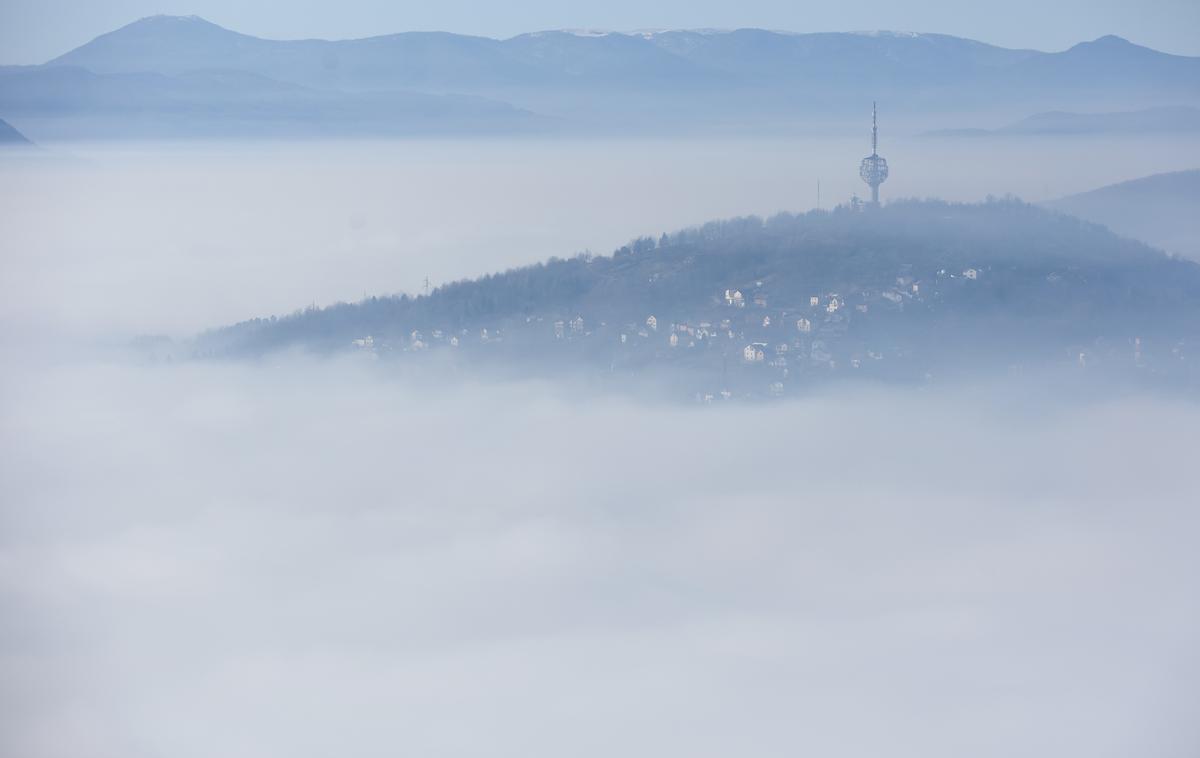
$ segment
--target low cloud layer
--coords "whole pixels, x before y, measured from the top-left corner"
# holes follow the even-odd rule
[[[857,390],[762,407],[659,408],[612,399],[581,401],[560,388],[523,384],[421,390],[355,363],[287,363],[271,366],[139,366],[98,362],[12,371],[3,378],[0,575],[0,753],[39,756],[581,755],[1102,756],[1195,754],[1200,600],[1194,588],[1199,492],[1192,461],[1200,407],[1190,401],[1140,399],[1072,400],[1030,387],[976,387],[934,392]]]

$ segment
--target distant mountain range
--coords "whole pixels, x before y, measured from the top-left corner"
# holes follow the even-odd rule
[[[56,136],[121,135],[127,122],[137,134],[286,133],[339,134],[420,132],[447,126],[449,131],[540,130],[550,128],[612,132],[792,128],[861,113],[864,101],[881,100],[898,119],[971,111],[1018,113],[1053,107],[1200,105],[1200,59],[1168,55],[1109,36],[1055,53],[1008,49],[939,34],[875,33],[795,34],[758,30],[609,33],[539,32],[501,40],[436,32],[412,32],[353,40],[264,40],[228,30],[199,18],[158,16],[141,20],[100,37],[45,64],[0,69],[0,115],[18,117]]]
[[[1191,365],[1200,335],[1200,264],[1176,259],[1092,224],[1013,200],[970,205],[907,201],[874,208],[731,220],[631,243],[609,256],[558,260],[443,286],[425,296],[389,296],[251,321],[202,335],[195,344],[198,356],[250,357],[295,348],[324,352],[360,352],[417,365],[430,360],[448,361],[466,372],[496,368],[538,374],[564,369],[590,371],[599,376],[664,371],[680,375],[680,386],[714,392],[734,386],[751,393],[781,392],[799,383],[857,376],[909,380],[933,373],[1060,365],[1131,370],[1142,367],[1200,382]]]
[[[1107,226],[1117,233],[1144,241],[1168,251],[1200,261],[1200,177],[1200,168],[1186,171],[1159,174],[1116,184],[1049,202],[1046,206]]]
[[[1035,114],[998,129],[944,129],[928,132],[927,136],[959,136],[963,137],[990,136],[1116,134],[1195,133],[1200,132],[1200,108],[1184,106],[1164,106],[1133,111],[1093,113],[1081,113],[1054,111]]]

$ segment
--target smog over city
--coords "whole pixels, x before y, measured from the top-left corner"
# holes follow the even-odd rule
[[[1199,749],[1200,476],[1200,13],[1189,3],[1017,4],[988,10],[917,0],[845,10],[770,2],[598,6],[521,2],[502,15],[472,0],[407,13],[356,0],[325,9],[306,4],[15,2],[0,7],[0,708],[0,754],[49,758],[291,756],[1194,756]]]

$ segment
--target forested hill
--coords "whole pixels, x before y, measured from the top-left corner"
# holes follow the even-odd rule
[[[373,349],[397,354],[449,344],[463,349],[482,339],[493,352],[534,353],[547,341],[594,337],[592,356],[607,360],[636,340],[682,324],[689,345],[719,333],[734,344],[792,340],[800,328],[809,338],[827,332],[827,342],[879,354],[992,340],[1009,345],[1030,342],[1054,347],[1136,337],[1177,345],[1200,334],[1200,265],[1174,258],[1141,243],[1116,236],[1101,226],[1012,200],[996,200],[977,205],[905,200],[882,207],[719,221],[652,239],[639,239],[607,256],[560,259],[439,287],[427,296],[389,296],[249,321],[202,335],[196,344],[203,355],[255,355],[295,346],[320,352],[361,348],[367,336]]]

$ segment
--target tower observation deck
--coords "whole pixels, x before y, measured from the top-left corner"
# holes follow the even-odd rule
[[[870,186],[872,195],[871,200],[873,205],[879,205],[879,187],[888,177],[889,173],[887,161],[877,153],[877,123],[875,103],[873,103],[872,126],[872,154],[864,158],[860,165],[860,176],[864,182]]]

